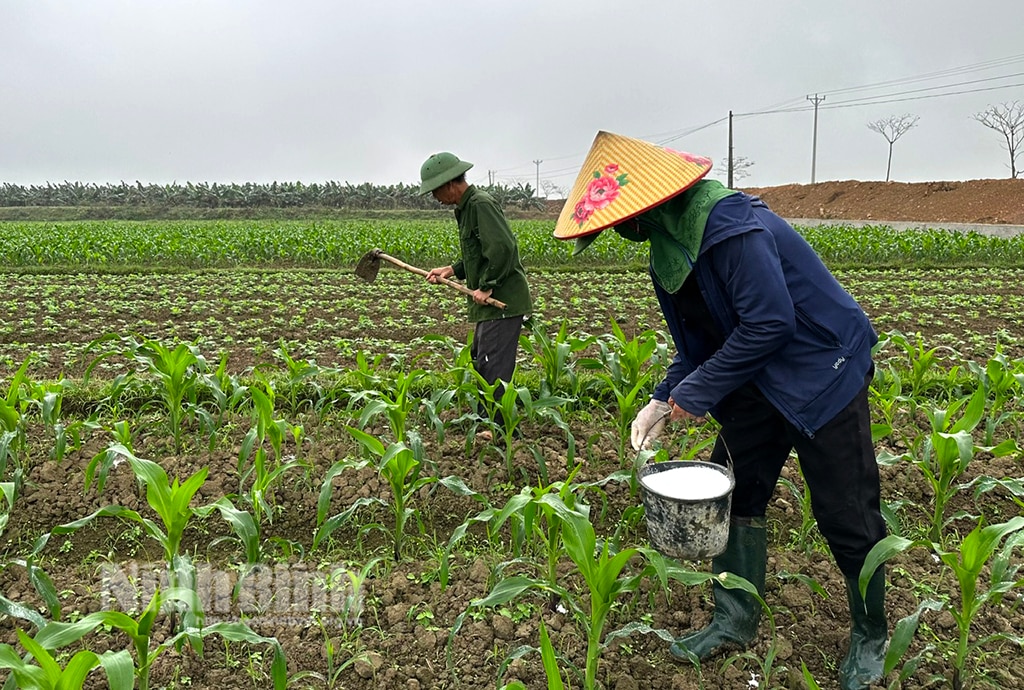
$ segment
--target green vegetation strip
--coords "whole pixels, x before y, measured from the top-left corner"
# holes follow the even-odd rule
[[[52,222],[0,222],[0,259],[7,268],[34,269],[72,266],[111,270],[142,266],[163,268],[282,267],[336,268],[353,266],[365,252],[377,247],[414,265],[431,266],[450,262],[458,253],[456,228],[452,219],[364,219],[350,220],[86,221]],[[887,226],[851,227],[838,225],[799,229],[830,267],[913,266],[929,267],[972,266],[1024,267],[1024,237],[1004,238],[936,229],[896,231]],[[571,257],[572,243],[553,239],[553,220],[512,220],[527,268],[574,269],[584,265],[620,268],[646,265],[646,244],[631,243],[608,231],[581,256]]]

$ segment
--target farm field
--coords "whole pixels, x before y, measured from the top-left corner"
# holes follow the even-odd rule
[[[705,625],[711,612],[708,562],[667,562],[650,550],[632,471],[640,461],[705,457],[715,424],[675,428],[654,457],[628,449],[628,424],[672,356],[638,248],[607,234],[579,262],[550,237],[550,222],[516,222],[536,304],[510,394],[497,401],[482,397],[469,369],[463,296],[386,265],[371,285],[352,272],[361,254],[376,246],[424,268],[447,263],[454,250],[448,223],[7,223],[0,248],[6,270],[0,272],[0,480],[3,490],[0,642],[23,655],[24,635],[42,637],[62,667],[81,649],[98,659],[84,687],[105,687],[129,657],[138,687],[144,686],[138,630],[102,612],[118,609],[141,621],[157,581],[168,599],[141,648],[160,652],[145,668],[150,687],[262,688],[284,681],[298,688],[426,688],[551,687],[544,674],[558,672],[568,688],[831,687],[847,646],[848,614],[842,579],[815,529],[796,463],[789,463],[770,510],[767,610],[756,645],[698,668],[673,661],[663,638]],[[872,399],[886,515],[894,537],[888,606],[894,638],[907,643],[887,681],[894,687],[1023,687],[1021,599],[1024,475],[1019,447],[1024,375],[1024,262],[1019,241],[835,228],[806,232],[883,336]],[[637,550],[613,579],[621,584],[602,621],[593,616],[592,569],[606,564],[588,547],[587,534],[614,550]],[[478,442],[476,407],[498,404],[513,427],[495,430],[493,443]],[[548,635],[557,660],[546,668],[537,649]],[[187,486],[174,511],[155,497],[181,489]],[[192,623],[192,644],[176,648],[174,635]],[[210,631],[200,655],[199,630]]]

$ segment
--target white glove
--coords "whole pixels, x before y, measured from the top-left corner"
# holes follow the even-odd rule
[[[641,451],[641,443],[643,449],[650,449],[652,444],[662,433],[669,415],[671,408],[667,402],[652,399],[637,415],[631,426],[631,445],[635,451]]]

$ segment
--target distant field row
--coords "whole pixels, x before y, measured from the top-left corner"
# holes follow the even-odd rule
[[[428,285],[422,278],[397,269],[384,268],[374,284],[364,283],[348,267],[339,269],[215,269],[168,272],[0,272],[0,379],[8,376],[29,356],[36,358],[31,370],[36,377],[81,376],[89,360],[86,347],[92,340],[108,333],[132,334],[168,342],[195,342],[211,361],[226,353],[230,369],[237,371],[272,359],[272,351],[284,342],[294,357],[313,358],[322,366],[352,367],[357,352],[397,356],[433,350],[446,356],[445,345],[422,338],[439,334],[464,344],[468,330],[462,295],[446,287]],[[1001,347],[1009,356],[1024,357],[1024,269],[868,269],[837,270],[838,278],[858,300],[880,332],[896,329],[908,334],[921,333],[926,347],[940,346],[955,362],[959,357],[984,360]],[[564,320],[570,333],[597,334],[610,332],[613,319],[630,335],[665,328],[645,270],[637,269],[613,273],[589,268],[571,272],[536,269],[530,273],[535,305],[534,321],[551,334]]]
[[[449,262],[458,252],[454,220],[379,220],[257,221],[124,221],[0,222],[0,261],[7,269],[52,267],[105,268],[134,267],[184,268],[273,267],[339,268],[354,265],[364,253],[376,247],[408,262],[425,267]],[[835,268],[855,266],[1024,266],[1024,236],[1005,238],[943,231],[939,229],[895,231],[885,226],[821,226],[799,228],[826,263]],[[584,266],[644,266],[646,245],[628,242],[609,232],[580,257],[571,257],[572,243],[552,238],[554,221],[512,220],[526,268],[572,268]]]

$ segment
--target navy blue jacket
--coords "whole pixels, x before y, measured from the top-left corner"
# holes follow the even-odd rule
[[[684,322],[673,303],[676,296],[653,284],[677,351],[664,379],[655,389],[653,398],[673,402],[696,416],[712,415],[725,396],[751,381],[784,416],[809,438],[855,398],[872,367],[871,349],[878,339],[865,313],[836,280],[807,242],[758,198],[740,193],[719,200],[709,215],[693,275],[718,331],[725,337],[725,343],[714,343],[706,330]]]

